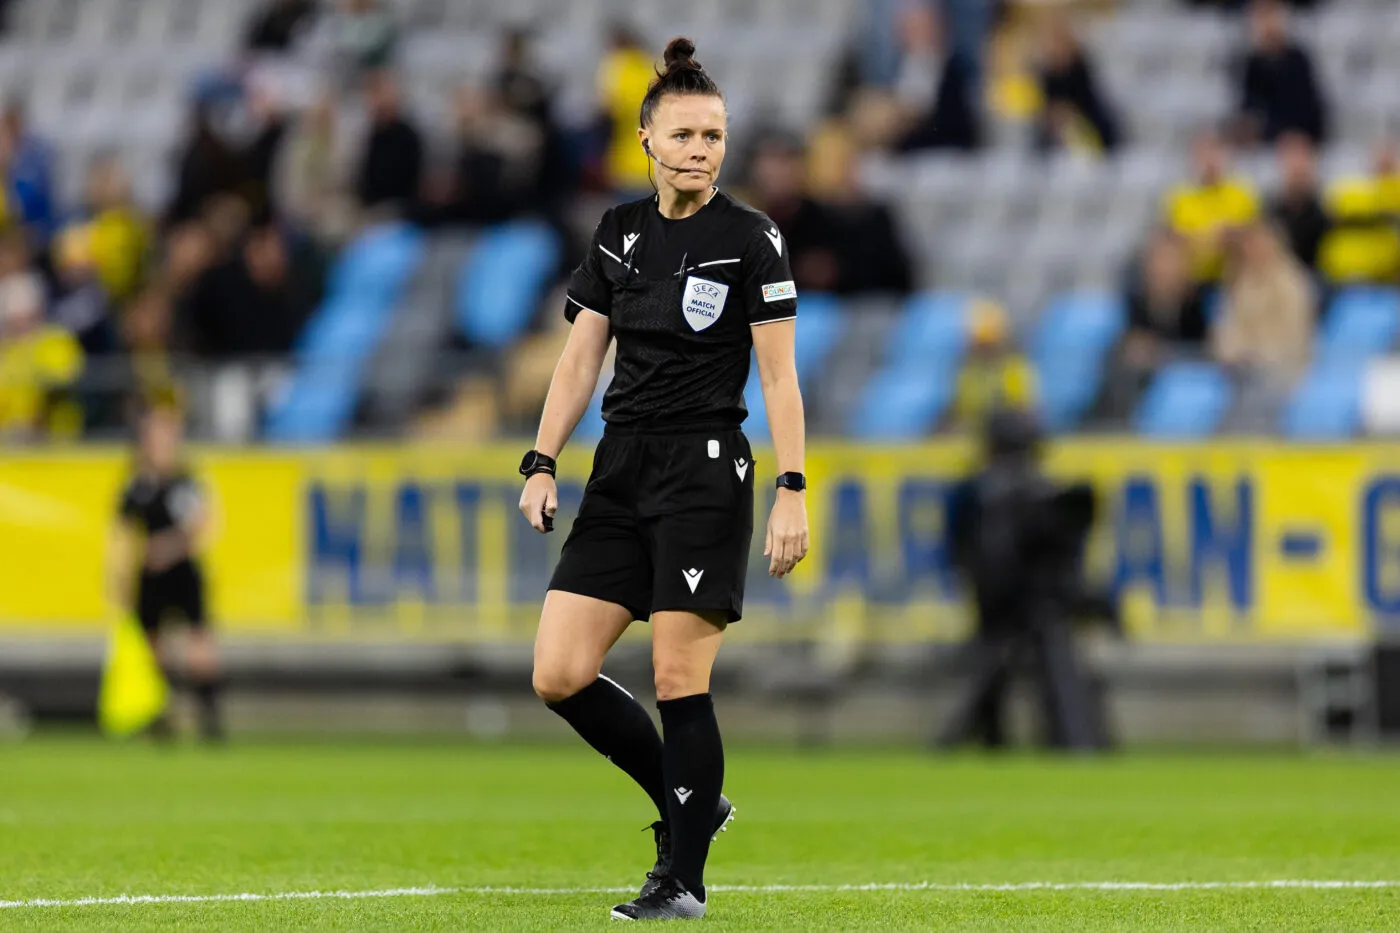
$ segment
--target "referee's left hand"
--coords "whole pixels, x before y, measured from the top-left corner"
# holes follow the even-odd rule
[[[519,508],[533,527],[542,534],[552,530],[552,520],[558,508],[557,485],[554,476],[543,472],[534,474],[527,478],[520,500]]]
[[[764,555],[770,557],[770,576],[781,578],[788,574],[806,556],[808,549],[808,528],[804,492],[779,488],[767,528]]]

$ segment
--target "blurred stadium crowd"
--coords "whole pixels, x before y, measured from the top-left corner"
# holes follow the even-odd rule
[[[649,191],[648,161],[635,141],[636,112],[666,38],[688,33],[729,99],[733,137],[724,180],[783,229],[803,303],[797,355],[816,433],[906,439],[973,425],[999,403],[1036,407],[1053,431],[1113,429],[1184,438],[1226,431],[1342,438],[1393,423],[1400,397],[1386,357],[1400,329],[1400,154],[1392,134],[1400,100],[1400,10],[1384,0],[1305,3],[1070,0],[651,0],[8,0],[0,44],[0,170],[0,436],[7,440],[116,436],[141,398],[178,392],[189,401],[197,435],[227,440],[325,441],[357,434],[474,439],[530,429],[565,334],[559,287],[605,205]],[[601,431],[596,403],[580,431]]]

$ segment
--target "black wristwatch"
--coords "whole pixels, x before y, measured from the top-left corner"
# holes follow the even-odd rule
[[[807,487],[807,482],[804,474],[799,472],[786,472],[777,476],[776,483],[776,487],[789,489],[795,491],[804,491]]]
[[[523,456],[518,472],[523,476],[528,477],[538,473],[546,473],[552,476],[556,475],[557,466],[555,459],[532,449]]]

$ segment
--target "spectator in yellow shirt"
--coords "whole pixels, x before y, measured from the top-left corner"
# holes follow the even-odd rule
[[[1335,224],[1322,243],[1319,258],[1319,268],[1327,279],[1338,282],[1395,284],[1400,278],[1400,151],[1393,139],[1382,143],[1375,152],[1371,176],[1338,179],[1327,192],[1327,206]]]
[[[1193,274],[1198,282],[1217,282],[1221,277],[1224,264],[1225,240],[1232,232],[1249,224],[1260,215],[1259,199],[1248,180],[1229,176],[1229,152],[1223,140],[1214,132],[1208,131],[1198,135],[1193,144],[1194,181],[1179,185],[1168,192],[1164,205],[1165,221],[1168,226],[1187,240],[1191,249]]]
[[[97,268],[98,276],[110,300],[116,303],[124,302],[133,296],[142,284],[150,242],[147,220],[135,206],[132,200],[129,180],[123,166],[114,158],[105,158],[92,167],[88,181],[88,203],[91,217],[87,225],[87,235],[93,260]]]
[[[1008,409],[1031,411],[1036,403],[1037,391],[1036,376],[1029,362],[1012,345],[1006,312],[999,306],[989,301],[978,301],[972,309],[969,318],[969,352],[957,379],[953,413],[955,426],[961,429],[979,430],[993,411]]]
[[[625,26],[615,26],[611,35],[609,51],[601,61],[597,75],[600,106],[609,125],[605,164],[606,177],[611,188],[619,191],[640,192],[650,189],[649,161],[639,142],[637,134],[642,99],[657,76],[654,58],[644,50],[638,37]]]
[[[76,435],[81,429],[81,414],[65,394],[83,369],[83,353],[75,338],[63,328],[45,323],[42,281],[35,275],[8,276],[0,285],[0,437],[14,439],[53,434]]]

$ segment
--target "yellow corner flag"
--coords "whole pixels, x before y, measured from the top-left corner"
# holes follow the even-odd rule
[[[148,640],[135,620],[123,614],[113,628],[110,636],[98,701],[98,722],[102,730],[109,735],[123,737],[131,735],[149,726],[165,709],[168,701],[169,689]]]

